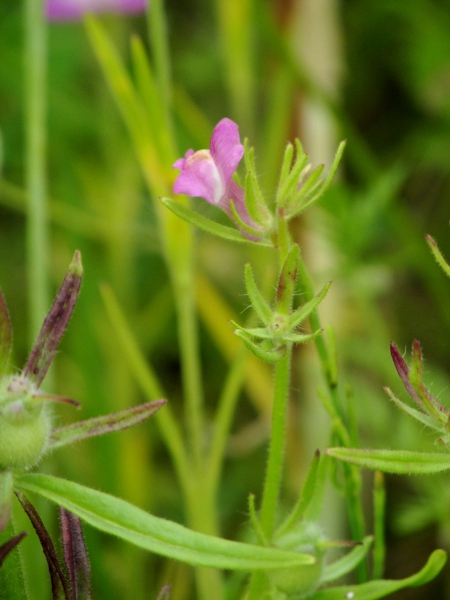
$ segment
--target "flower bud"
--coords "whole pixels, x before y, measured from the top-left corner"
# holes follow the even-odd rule
[[[296,527],[276,540],[276,546],[288,550],[298,551],[300,553],[305,553],[312,554],[316,559],[315,564],[305,565],[294,568],[286,568],[272,571],[270,577],[272,582],[279,591],[283,592],[289,596],[294,594],[296,598],[307,597],[319,586],[323,568],[323,562],[324,550],[322,546],[324,539],[319,527],[314,522],[300,522]]]
[[[24,377],[15,375],[0,378],[0,470],[15,469],[28,469],[37,463],[45,451],[51,428],[51,420],[48,408],[44,402],[40,402],[34,384]]]

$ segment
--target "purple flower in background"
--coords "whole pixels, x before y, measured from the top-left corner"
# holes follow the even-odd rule
[[[79,19],[86,13],[102,12],[133,13],[144,12],[147,6],[148,0],[46,0],[46,15],[51,20],[72,20]]]
[[[172,167],[182,171],[174,183],[173,192],[179,194],[185,194],[191,197],[201,197],[211,204],[219,206],[233,221],[233,214],[230,203],[232,201],[239,217],[246,224],[256,229],[260,229],[250,216],[245,205],[244,190],[231,179],[243,155],[244,148],[240,141],[238,128],[237,124],[225,117],[216,125],[211,138],[209,150],[200,150],[195,152],[191,149],[187,151],[184,158],[179,158]],[[249,238],[256,239],[247,233],[243,232]]]

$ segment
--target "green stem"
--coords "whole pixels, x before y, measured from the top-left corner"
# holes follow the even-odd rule
[[[25,0],[25,71],[26,75],[25,88],[26,154],[26,185],[28,193],[27,248],[28,293],[29,299],[30,333],[33,343],[38,333],[49,304],[47,277],[48,277],[48,243],[45,164],[46,148],[45,115],[46,111],[46,69],[47,31],[42,0]]]
[[[347,421],[339,398],[336,372],[330,352],[322,335],[315,338],[315,343],[331,400],[331,406],[329,412],[335,414],[337,420],[342,426],[341,430],[335,429],[341,445],[345,446],[349,444],[350,434],[346,425]],[[352,539],[360,542],[364,537],[364,518],[360,494],[361,484],[361,479],[359,471],[353,465],[343,464],[346,507]],[[302,258],[300,258],[298,270],[298,277],[300,285],[305,295],[306,300],[312,299],[314,295],[312,282]],[[367,564],[363,562],[357,566],[357,576],[360,583],[367,580]],[[321,329],[321,325],[317,310],[314,310],[309,317],[313,330]]]
[[[280,491],[285,447],[287,406],[290,377],[290,370],[293,345],[289,344],[282,359],[276,363],[275,373],[274,396],[272,414],[272,424],[270,440],[268,463],[263,493],[262,505],[260,514],[261,526],[266,538],[270,540],[273,532],[274,522]]]

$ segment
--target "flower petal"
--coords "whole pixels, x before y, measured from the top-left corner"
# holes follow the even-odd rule
[[[225,188],[212,156],[208,150],[201,150],[194,153],[192,150],[188,150],[185,155],[185,159],[179,159],[174,163],[173,167],[182,170],[174,184],[173,189],[175,193],[185,194],[192,197],[200,197],[212,204],[218,204],[222,198]]]
[[[131,13],[144,12],[147,6],[147,0],[47,0],[46,5],[46,14],[48,19],[53,20],[73,20],[80,19],[85,13],[92,12],[102,12]]]
[[[244,148],[240,141],[238,125],[228,118],[223,118],[216,126],[213,132],[210,143],[210,151],[225,186],[229,183],[244,153]]]

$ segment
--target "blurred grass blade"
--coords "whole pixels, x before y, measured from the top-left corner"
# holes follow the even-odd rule
[[[226,569],[247,571],[294,567],[314,563],[314,558],[309,555],[229,541],[193,531],[173,522],[154,516],[123,500],[63,479],[40,474],[23,474],[17,477],[16,485],[19,489],[37,493],[65,508],[99,530],[114,535],[149,551],[194,565],[199,565]]]
[[[411,576],[401,580],[384,580],[372,581],[359,585],[354,585],[335,587],[315,592],[313,600],[340,600],[348,598],[354,600],[376,600],[387,596],[399,590],[410,587],[417,587],[425,584],[434,579],[442,569],[446,561],[447,555],[443,550],[435,550],[430,556],[425,566],[417,573]]]
[[[162,195],[168,192],[165,183],[167,179],[166,174],[169,166],[164,167],[161,162],[160,156],[144,105],[135,88],[118,53],[100,23],[92,15],[85,18],[86,27],[92,46],[127,127],[148,184],[155,196]]]
[[[49,448],[53,449],[85,439],[118,431],[131,427],[142,422],[148,418],[163,406],[167,402],[162,399],[136,406],[114,413],[97,417],[83,421],[74,423],[54,430],[51,435]]]
[[[12,327],[6,301],[3,294],[0,289],[0,377],[6,372],[11,351],[12,341]]]
[[[450,469],[450,455],[439,453],[428,453],[412,451],[384,450],[373,450],[350,448],[337,447],[327,449],[326,454],[340,460],[354,464],[369,469],[376,469],[385,472],[400,474],[424,474],[437,473]]]
[[[155,147],[159,149],[161,163],[169,165],[173,164],[177,157],[173,143],[173,138],[166,124],[167,115],[161,100],[161,94],[153,73],[150,62],[140,37],[134,36],[131,41],[131,47],[135,77],[137,86],[145,108],[145,112],[148,119],[151,130],[155,139]]]

